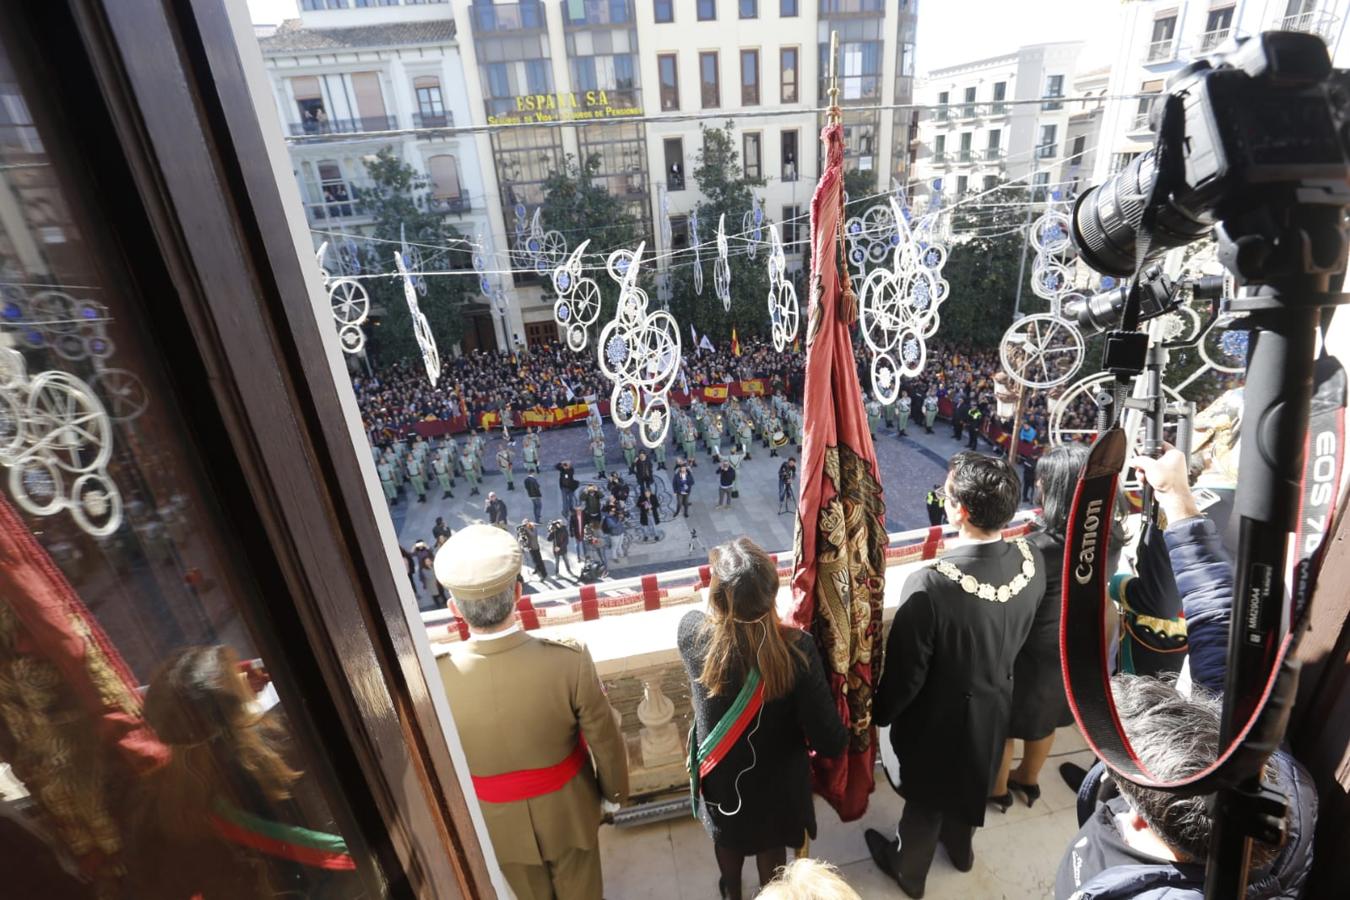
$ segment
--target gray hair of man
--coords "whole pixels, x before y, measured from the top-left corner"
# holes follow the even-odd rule
[[[1118,674],[1112,678],[1112,689],[1119,717],[1134,749],[1148,771],[1160,780],[1173,781],[1188,777],[1212,765],[1218,756],[1222,699],[1194,684],[1189,697],[1178,691],[1175,676],[1157,677]],[[1120,793],[1161,841],[1185,860],[1203,862],[1207,857],[1213,825],[1208,796],[1187,796],[1141,787],[1116,777]],[[1279,848],[1253,841],[1252,869],[1264,868],[1272,862]],[[1269,784],[1275,776],[1275,768],[1267,765],[1264,780]]]
[[[484,598],[468,599],[453,597],[457,609],[471,628],[479,630],[488,630],[496,628],[506,622],[515,610],[516,604],[516,585],[512,584],[499,594]]]

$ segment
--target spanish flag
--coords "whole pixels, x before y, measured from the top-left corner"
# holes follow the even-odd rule
[[[740,351],[740,347],[736,331],[737,330],[733,327],[732,333],[731,346],[732,352],[734,356],[738,357],[741,355]]]

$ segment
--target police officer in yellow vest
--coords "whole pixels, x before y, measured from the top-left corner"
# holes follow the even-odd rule
[[[522,631],[514,615],[523,553],[512,536],[498,528],[475,523],[459,531],[436,553],[435,576],[449,591],[456,609],[470,628],[471,638],[438,656],[438,664],[495,854],[512,890],[520,900],[601,900],[602,880],[598,834],[602,799],[620,803],[629,793],[625,744],[587,648],[573,641],[537,638]]]
[[[927,493],[926,500],[927,512],[930,526],[939,526],[944,524],[945,512],[945,497],[939,485],[934,485],[932,490]]]

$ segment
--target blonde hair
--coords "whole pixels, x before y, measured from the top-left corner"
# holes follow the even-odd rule
[[[795,860],[780,870],[777,876],[758,895],[758,900],[861,900],[860,895],[847,884],[832,865],[813,859],[806,858]]]

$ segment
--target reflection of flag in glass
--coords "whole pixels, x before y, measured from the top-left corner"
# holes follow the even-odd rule
[[[733,355],[739,357],[740,355],[740,347],[736,330],[733,326],[731,343],[731,347]]]
[[[843,142],[841,125],[828,125],[821,134],[826,146],[826,165],[811,204],[812,267],[804,403],[802,480],[794,552],[792,623],[813,633],[838,709],[850,735],[848,749],[841,758],[813,760],[814,787],[847,822],[863,815],[872,788],[877,736],[871,720],[873,688],[880,675],[882,647],[882,609],[887,539],[882,492],[849,332],[858,305],[841,266],[839,239],[842,217]]]

